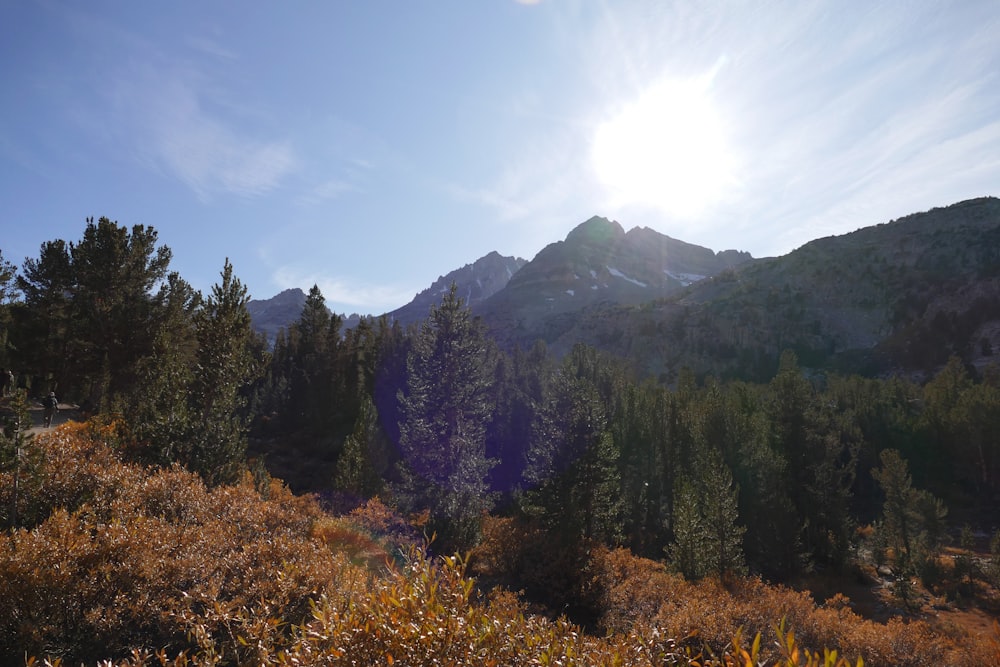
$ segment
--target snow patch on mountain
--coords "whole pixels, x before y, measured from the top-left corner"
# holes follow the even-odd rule
[[[625,280],[636,285],[644,288],[648,287],[648,284],[628,276],[619,270],[615,268],[609,266],[607,268],[610,274],[614,276]]]
[[[705,278],[706,276],[697,274],[687,273],[676,273],[664,268],[663,272],[670,277],[680,282],[683,286],[687,286],[695,282],[697,282]]]

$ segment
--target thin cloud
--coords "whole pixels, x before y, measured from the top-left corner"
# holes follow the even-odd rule
[[[226,48],[210,38],[202,37],[190,37],[186,40],[190,47],[205,54],[224,60],[233,61],[238,60],[238,55],[233,51]]]
[[[147,88],[135,98],[139,102],[130,111],[138,116],[135,120],[141,132],[139,148],[154,162],[162,166],[192,189],[200,199],[207,200],[216,194],[232,194],[245,197],[256,197],[275,189],[296,164],[294,152],[288,142],[261,140],[240,132],[204,108],[200,91],[189,81],[175,76],[172,81],[155,89],[147,87],[152,81],[140,81],[137,86]]]
[[[112,44],[131,55],[123,64],[115,63],[91,84],[103,94],[96,105],[80,105],[70,110],[70,115],[104,145],[115,147],[115,157],[136,160],[145,167],[159,170],[180,180],[204,201],[221,194],[255,198],[276,189],[297,164],[296,154],[288,140],[263,137],[245,121],[254,115],[227,103],[227,91],[189,59],[171,56],[138,34],[120,28],[116,23],[67,7],[58,14],[87,43]],[[192,50],[211,55],[216,62],[233,62],[238,55],[206,37],[189,37],[185,42]]]
[[[685,14],[682,4],[662,6],[672,20],[650,20],[613,9],[612,39],[587,62],[612,98],[622,96],[621,87],[649,85],[658,67],[687,72],[724,55],[726,63],[712,86],[737,126],[733,142],[749,169],[714,215],[683,231],[685,239],[717,247],[720,242],[759,254],[782,254],[818,236],[843,233],[910,212],[996,191],[987,179],[988,165],[997,163],[1000,147],[996,126],[1000,108],[995,35],[1000,25],[995,13],[971,6],[943,16],[935,3],[915,4],[904,9],[891,5],[845,11],[831,3],[813,3],[776,15],[777,7]],[[678,220],[650,221],[655,226],[685,227]]]
[[[358,191],[358,187],[354,184],[346,180],[339,178],[332,178],[313,187],[297,198],[296,202],[300,205],[305,206],[314,206],[328,202],[336,199],[347,193]]]
[[[358,312],[368,314],[381,314],[398,308],[412,300],[418,290],[394,285],[365,284],[335,276],[313,273],[305,273],[295,267],[284,267],[275,271],[272,277],[273,281],[280,289],[301,288],[305,285],[317,285],[330,309],[339,312]]]

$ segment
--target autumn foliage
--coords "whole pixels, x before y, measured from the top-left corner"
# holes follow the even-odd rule
[[[559,581],[564,596],[581,584],[600,632],[588,632],[560,617],[539,613],[501,585],[487,592],[486,581],[499,581],[523,544],[543,558],[538,535],[530,538],[511,520],[491,520],[483,547],[468,561],[458,557],[430,558],[386,507],[374,501],[345,517],[328,516],[313,500],[292,495],[278,481],[263,482],[247,475],[237,483],[208,489],[197,475],[178,468],[146,467],[123,461],[115,425],[71,424],[54,430],[33,441],[18,500],[26,525],[6,533],[0,555],[0,663],[19,664],[28,656],[69,663],[107,664],[496,665],[832,665],[855,664],[859,656],[869,665],[996,664],[996,647],[937,633],[921,622],[880,625],[860,619],[841,600],[817,607],[806,595],[755,580],[686,582],[658,563],[599,546],[573,554],[584,564],[576,581]],[[8,472],[0,480],[4,513],[14,500]],[[542,589],[553,569],[539,567],[532,584]]]

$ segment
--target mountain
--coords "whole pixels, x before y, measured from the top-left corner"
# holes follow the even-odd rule
[[[290,324],[299,320],[307,297],[306,293],[298,288],[292,288],[283,291],[275,296],[268,299],[260,300],[251,299],[247,304],[247,309],[250,315],[252,328],[256,331],[265,335],[269,344],[273,344],[279,330],[288,328]]]
[[[803,366],[872,375],[902,373],[919,378],[927,377],[954,353],[971,365],[982,367],[992,362],[1000,345],[1000,199],[983,197],[928,211],[840,236],[818,239],[782,257],[743,263],[667,297],[637,305],[598,303],[573,316],[571,326],[555,332],[545,328],[535,331],[559,354],[579,341],[632,360],[642,372],[670,381],[681,367],[725,377],[766,379],[773,373],[782,350],[795,350]]]
[[[405,325],[421,321],[428,316],[431,306],[439,304],[443,295],[455,284],[459,295],[468,306],[475,307],[504,288],[512,278],[526,264],[526,260],[520,258],[503,256],[494,251],[486,256],[438,278],[431,286],[417,294],[412,301],[402,307],[388,313],[390,320],[395,320]]]
[[[449,290],[452,283],[456,284],[459,294],[468,305],[475,306],[502,289],[527,261],[520,258],[502,256],[495,251],[475,261],[438,278],[431,286],[417,294],[411,302],[387,314],[390,320],[396,320],[405,325],[421,321],[426,318],[432,305],[440,303],[442,295]],[[307,295],[301,289],[293,288],[284,291],[269,299],[249,301],[247,308],[250,314],[253,328],[266,336],[269,343],[273,344],[279,329],[285,329],[299,320]],[[353,314],[343,318],[342,330],[356,327],[362,316]]]
[[[486,322],[494,336],[505,346],[529,345],[539,338],[551,343],[573,329],[585,312],[602,304],[635,305],[663,298],[705,278],[753,261],[748,253],[731,250],[717,253],[709,249],[674,239],[647,228],[634,228],[626,232],[619,223],[600,217],[593,217],[573,229],[564,240],[548,245],[519,271],[503,289],[473,309]]]
[[[980,369],[1000,358],[1000,200],[990,197],[957,203],[842,235],[817,239],[784,256],[759,260],[735,250],[716,252],[639,227],[626,232],[619,223],[595,216],[577,227],[563,240],[546,246],[530,262],[493,253],[444,276],[389,316],[405,324],[422,320],[453,282],[502,347],[528,347],[540,338],[558,356],[579,342],[630,360],[640,373],[670,383],[684,366],[698,373],[754,380],[770,379],[783,350],[792,349],[804,367],[874,375],[905,374],[919,380],[932,374],[954,354]],[[306,295],[299,290],[289,290],[271,299],[249,304],[255,327],[270,335],[298,319]]]

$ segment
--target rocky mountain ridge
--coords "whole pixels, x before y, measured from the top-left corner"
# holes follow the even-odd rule
[[[646,228],[623,229],[617,222],[595,216],[576,227],[564,240],[546,246],[529,263],[495,253],[440,278],[408,304],[388,315],[406,324],[421,321],[453,282],[502,347],[526,347],[542,339],[557,356],[580,342],[632,361],[638,372],[670,383],[683,366],[702,374],[750,379],[769,379],[783,350],[795,350],[803,367],[869,375],[906,374],[917,379],[925,378],[956,354],[973,367],[986,368],[1000,349],[1000,200],[988,196],[938,208],[843,235],[817,239],[782,257],[761,259],[733,250],[718,252],[673,239]],[[267,311],[292,315],[275,306]],[[296,311],[284,325],[299,318]]]
[[[663,298],[705,278],[754,260],[748,253],[732,250],[716,253],[709,249],[677,240],[650,229],[637,227],[626,232],[618,222],[595,216],[574,228],[564,240],[546,246],[512,278],[505,288],[473,309],[488,323],[494,336],[506,346],[531,344],[537,337],[550,342],[572,327],[578,315],[598,304],[634,305]]]
[[[811,242],[784,256],[745,264],[695,284],[670,297],[635,306],[605,304],[582,312],[568,329],[546,342],[558,353],[579,341],[632,360],[640,372],[670,381],[683,366],[716,376],[765,379],[773,373],[782,350],[793,349],[804,366],[870,375],[905,374],[920,380],[929,376],[955,354],[971,366],[983,368],[995,361],[994,350],[1000,350],[1000,199],[980,198],[911,215],[891,222]]]
[[[247,304],[247,309],[251,319],[251,325],[255,331],[264,335],[269,344],[273,344],[280,330],[285,329],[300,318],[307,296],[303,290],[298,288],[289,288],[268,299],[251,299]]]
[[[391,321],[397,321],[405,325],[421,321],[426,318],[432,306],[438,304],[445,293],[455,284],[459,295],[468,306],[475,308],[484,301],[505,288],[514,275],[518,273],[527,262],[522,258],[503,256],[494,251],[472,263],[464,266],[438,278],[431,286],[417,294],[409,303],[387,314]]]

